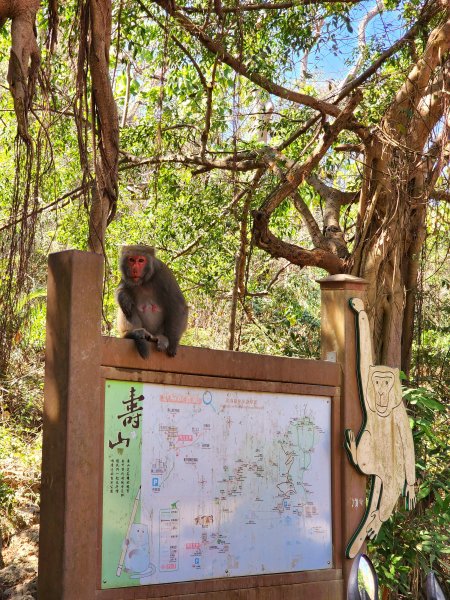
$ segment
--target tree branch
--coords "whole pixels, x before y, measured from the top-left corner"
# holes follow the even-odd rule
[[[239,59],[227,52],[222,44],[208,36],[203,29],[186,16],[176,7],[174,7],[170,0],[154,0],[163,10],[173,17],[176,22],[184,29],[194,37],[207,49],[213,54],[218,56],[220,60],[232,68],[237,73],[243,76],[272,94],[284,99],[307,106],[322,113],[337,117],[340,111],[337,106],[305,94],[300,93],[281,86],[252,70],[251,67],[247,66]],[[137,0],[142,9],[148,14],[148,10],[141,0]]]
[[[348,248],[340,224],[340,212],[343,205],[350,204],[356,201],[359,196],[359,192],[343,192],[326,184],[314,175],[310,175],[306,180],[324,200],[325,204],[323,228],[325,239],[327,240],[329,248],[341,258],[347,258],[349,254]]]
[[[294,205],[303,218],[305,222],[308,232],[315,247],[320,249],[329,250],[325,239],[316,221],[309,208],[301,197],[298,191],[296,190],[291,195]]]
[[[450,20],[449,15],[450,9],[447,7],[447,21],[433,30],[429,36],[427,45],[422,56],[410,72],[406,80],[397,94],[395,99],[385,117],[384,122],[391,134],[403,136],[407,131],[409,124],[412,118],[436,68],[450,48]]]
[[[232,157],[221,160],[209,160],[200,156],[187,156],[183,157],[178,154],[177,155],[155,156],[151,158],[140,159],[128,153],[121,151],[121,153],[125,158],[127,165],[122,159],[121,163],[122,167],[121,170],[127,170],[131,168],[148,165],[157,165],[167,163],[191,166],[195,165],[200,166],[206,171],[214,169],[218,169],[243,172],[266,167],[266,163],[262,160],[258,160],[253,153],[244,153],[241,155],[237,155],[237,159]]]
[[[377,4],[369,11],[361,21],[358,28],[358,45],[359,55],[358,59],[342,83],[339,87],[339,91],[342,91],[351,80],[353,80],[362,64],[364,59],[364,52],[366,48],[366,39],[365,35],[367,27],[371,20],[383,10],[384,8],[383,0],[377,0]]]
[[[352,117],[353,110],[362,98],[362,93],[358,91],[350,99],[347,104],[332,125],[328,126],[318,147],[312,152],[310,157],[303,163],[297,164],[290,169],[286,175],[286,180],[267,197],[259,210],[269,214],[287,197],[293,192],[318,164],[337,137],[341,131],[345,128]]]
[[[64,206],[70,201],[79,197],[83,194],[85,187],[84,185],[81,185],[76,188],[58,198],[50,203],[43,206],[35,210],[30,212],[15,220],[9,222],[5,224],[0,227],[0,232],[4,231],[18,224],[46,211],[50,209],[55,209],[60,202],[67,201],[61,206]]]
[[[352,192],[342,191],[326,184],[315,175],[311,174],[306,180],[324,200],[331,200],[340,206],[351,204],[357,201],[360,191]]]
[[[275,258],[284,258],[293,264],[301,267],[312,266],[322,268],[331,274],[343,273],[345,265],[344,261],[334,254],[328,251],[316,248],[311,250],[305,249],[293,244],[285,242],[276,237],[268,228],[269,215],[261,211],[253,211],[254,226],[253,231],[253,239],[255,244]]]
[[[320,230],[319,226],[309,208],[296,189],[291,194],[295,207],[302,217],[306,225],[309,234],[315,247],[329,250],[325,239]],[[289,169],[295,166],[295,162],[283,155],[282,153],[274,151],[269,151],[264,154],[264,158],[272,171],[278,176],[280,180],[284,181],[286,177],[280,166],[280,162]]]
[[[427,7],[411,28],[407,31],[405,35],[396,42],[388,49],[381,54],[377,60],[360,75],[349,82],[346,86],[342,88],[335,102],[337,103],[358,87],[378,71],[382,64],[400,49],[404,45],[412,40],[418,33],[423,25],[439,12],[439,7],[433,4],[432,8]]]
[[[411,133],[411,139],[410,144],[411,148],[417,151],[422,151],[434,127],[443,115],[445,110],[448,105],[448,99],[450,95],[450,59],[442,67],[436,79],[428,85],[422,96],[412,117],[409,129]]]
[[[324,0],[292,0],[294,1],[278,2],[273,3],[267,2],[252,4],[244,4],[234,7],[221,7],[221,12],[225,14],[264,10],[274,10],[287,9],[299,6],[305,6],[317,4],[321,4]],[[207,8],[200,8],[177,5],[175,8],[189,14],[206,14],[208,10]],[[360,2],[360,0],[328,0],[328,3],[337,3],[356,4]]]
[[[450,191],[442,190],[433,190],[430,195],[431,198],[438,201],[450,202]]]

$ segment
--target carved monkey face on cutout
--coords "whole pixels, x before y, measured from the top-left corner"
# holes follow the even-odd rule
[[[371,366],[369,369],[369,378],[367,391],[369,407],[372,411],[376,412],[381,416],[388,416],[391,412],[401,401],[401,389],[398,369],[392,369],[388,367],[377,367]]]

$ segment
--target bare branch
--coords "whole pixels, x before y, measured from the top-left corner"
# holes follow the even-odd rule
[[[137,167],[148,165],[157,165],[166,163],[173,164],[181,164],[189,166],[197,165],[202,167],[202,171],[205,172],[214,169],[218,169],[243,172],[266,167],[266,163],[262,160],[258,160],[254,153],[246,153],[238,154],[236,159],[232,157],[221,160],[209,160],[200,156],[182,156],[179,154],[175,155],[157,156],[150,158],[141,159],[123,151],[120,153],[125,157],[125,161],[121,160],[121,170],[126,170]]]
[[[281,151],[285,149],[294,142],[302,135],[308,131],[311,127],[321,119],[321,115],[317,115],[311,118],[307,121],[299,128],[291,134],[289,138],[280,144],[275,150]]]
[[[326,184],[315,175],[311,174],[306,180],[324,200],[331,200],[340,206],[351,204],[357,201],[360,192],[350,192],[342,191]]]
[[[359,192],[343,192],[326,184],[314,175],[310,175],[306,180],[325,201],[324,220],[324,235],[330,249],[342,258],[347,258],[349,254],[348,248],[340,224],[340,214],[342,206],[356,202],[359,196]]]
[[[450,191],[444,190],[433,190],[430,195],[431,198],[438,201],[442,201],[449,202],[450,204]]]
[[[326,241],[320,230],[320,229],[316,221],[309,208],[301,197],[298,191],[296,190],[291,195],[294,205],[304,219],[308,232],[315,247],[329,250],[328,249]]]
[[[309,208],[296,189],[291,194],[294,205],[302,217],[306,225],[307,229],[315,247],[325,249],[329,249],[317,223]],[[283,182],[286,178],[286,174],[281,170],[280,163],[282,163],[286,168],[290,169],[295,166],[295,162],[285,156],[279,152],[273,151],[269,151],[264,154],[264,158],[271,169]]]
[[[325,250],[316,248],[311,250],[305,249],[293,244],[285,242],[276,237],[268,228],[269,215],[261,211],[253,211],[254,223],[253,238],[256,245],[267,252],[275,258],[285,258],[290,262],[301,267],[312,266],[322,268],[331,274],[336,274],[344,272],[345,266],[345,262],[333,253]]]
[[[342,91],[350,81],[354,79],[364,60],[364,52],[366,48],[366,39],[365,35],[367,27],[371,20],[383,10],[384,8],[383,0],[377,0],[376,4],[365,16],[360,22],[358,30],[358,45],[359,55],[358,59],[342,83],[339,87],[339,91]]]
[[[355,152],[359,153],[363,152],[364,148],[362,144],[353,144],[347,143],[349,144],[341,144],[334,147],[335,152]]]
[[[434,81],[430,82],[419,101],[410,125],[411,137],[409,144],[411,148],[417,151],[422,151],[433,129],[444,114],[444,112],[448,106],[448,99],[450,95],[450,59],[444,64]]]
[[[205,158],[208,140],[211,124],[212,111],[213,103],[213,92],[214,88],[216,71],[218,62],[218,57],[216,56],[213,67],[212,71],[210,84],[206,88],[207,97],[205,117],[205,123],[204,128],[201,135],[201,155],[203,159]]]
[[[15,220],[9,222],[5,224],[0,227],[0,232],[4,231],[16,225],[48,210],[57,208],[60,203],[64,203],[60,206],[65,206],[69,202],[81,196],[84,190],[84,186],[82,184],[76,188],[68,192],[50,203],[43,206],[35,210],[30,212],[23,216]]]

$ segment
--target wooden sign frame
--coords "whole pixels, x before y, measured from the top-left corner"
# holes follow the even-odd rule
[[[98,255],[77,251],[67,251],[51,255],[49,261],[46,366],[39,566],[39,599],[44,600],[119,600],[156,598],[177,599],[190,598],[214,600],[254,598],[261,600],[327,599],[343,600],[345,594],[343,569],[344,557],[342,468],[344,464],[344,453],[342,441],[341,368],[334,362],[273,357],[198,348],[181,347],[175,359],[154,351],[146,361],[137,354],[132,341],[100,336],[103,259]],[[285,393],[332,397],[331,465],[333,564],[326,570],[226,578],[105,590],[101,590],[101,535],[104,385],[105,379],[110,379]]]

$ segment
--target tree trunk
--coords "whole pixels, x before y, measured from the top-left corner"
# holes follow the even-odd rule
[[[40,53],[35,34],[35,18],[40,4],[40,0],[0,0],[0,28],[8,18],[12,20],[11,29],[11,47],[8,74],[8,81],[13,99],[18,126],[18,132],[22,139],[29,143],[28,124],[28,111],[31,106],[40,59]]]
[[[97,129],[98,153],[95,158],[96,190],[93,192],[89,225],[89,245],[92,251],[100,254],[104,253],[104,242],[106,227],[114,217],[116,211],[118,192],[118,171],[119,129],[117,109],[112,90],[109,74],[109,54],[111,34],[112,17],[111,0],[90,0],[90,46],[89,63],[91,76],[94,110],[97,123]]]
[[[408,373],[411,354],[415,302],[420,256],[426,233],[426,207],[437,176],[441,169],[440,159],[425,151],[435,125],[445,116],[442,134],[446,136],[448,109],[446,98],[450,90],[449,63],[442,60],[450,48],[450,19],[431,33],[424,54],[412,70],[381,123],[380,134],[373,138],[366,150],[364,185],[361,193],[359,215],[359,231],[350,265],[350,272],[369,281],[367,310],[372,323],[375,345],[375,356],[378,363],[401,368]]]

